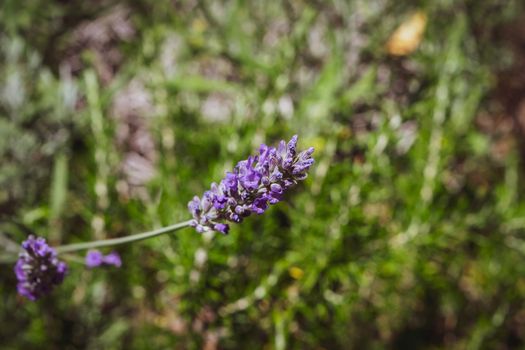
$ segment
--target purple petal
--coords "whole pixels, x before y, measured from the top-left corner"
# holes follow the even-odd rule
[[[222,233],[223,234],[227,234],[229,231],[229,225],[220,223],[219,224],[215,224],[214,229],[215,230]]]
[[[100,266],[104,262],[103,259],[104,259],[103,255],[100,251],[96,250],[91,250],[87,252],[85,259],[85,263],[88,268],[94,268]]]
[[[264,198],[257,198],[254,202],[251,208],[253,212],[254,212],[260,215],[261,214],[265,212],[268,207],[267,200]]]
[[[122,264],[121,259],[118,253],[116,252],[111,252],[103,258],[104,263],[107,265],[112,265],[116,267],[121,267]]]

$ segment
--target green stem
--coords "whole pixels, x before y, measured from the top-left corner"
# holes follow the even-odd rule
[[[191,220],[179,223],[173,225],[150,231],[119,238],[108,239],[88,242],[78,243],[60,246],[56,247],[56,251],[60,254],[61,253],[71,252],[81,250],[90,249],[123,244],[147,239],[167,233],[173,232],[186,227],[190,224]]]

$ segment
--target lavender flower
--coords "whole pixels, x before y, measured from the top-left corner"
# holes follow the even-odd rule
[[[121,267],[122,264],[121,259],[118,253],[116,252],[112,252],[110,253],[104,257],[104,263],[107,265],[111,265],[117,267]]]
[[[201,199],[197,195],[188,204],[188,208],[193,217],[191,225],[200,233],[212,230],[227,234],[230,226],[222,221],[239,223],[252,213],[263,214],[267,209],[269,204],[276,204],[281,200],[285,191],[307,177],[307,173],[314,160],[311,156],[314,150],[312,147],[297,154],[296,147],[298,138],[296,134],[288,143],[282,140],[277,148],[267,146],[263,144],[260,147],[259,154],[239,162],[232,172],[228,172],[219,184],[212,183],[210,190],[205,192]]]
[[[85,259],[85,263],[87,267],[92,268],[97,267],[103,264],[103,260],[104,256],[103,255],[100,251],[96,250],[91,250],[87,252]]]
[[[85,263],[87,267],[92,268],[98,267],[102,265],[111,265],[119,268],[122,264],[119,254],[116,252],[112,252],[105,256],[98,250],[90,250],[86,255],[85,259]]]
[[[63,262],[58,260],[56,250],[49,246],[44,238],[40,238],[30,235],[27,240],[22,243],[23,251],[19,254],[19,258],[14,269],[18,281],[17,288],[19,294],[33,301],[51,292],[55,285],[59,285],[63,280],[67,272],[67,265]]]

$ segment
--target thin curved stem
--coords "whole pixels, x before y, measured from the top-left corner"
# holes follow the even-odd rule
[[[147,239],[164,234],[168,233],[173,232],[186,227],[190,224],[191,220],[187,221],[168,226],[158,229],[146,232],[136,234],[124,237],[109,239],[87,242],[64,245],[56,247],[56,251],[59,253],[63,253],[96,248],[118,245],[133,242]]]

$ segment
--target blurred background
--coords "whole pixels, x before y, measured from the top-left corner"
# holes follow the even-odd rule
[[[520,0],[429,0],[425,1],[351,0],[221,1],[3,0],[0,6],[0,261],[0,349],[440,349],[505,349],[525,347],[525,196],[523,192],[525,112],[525,8]],[[33,303],[17,295],[11,249],[33,232],[56,245],[132,234],[189,219],[186,204],[263,143],[272,144],[298,133],[301,150],[314,145],[316,162],[307,180],[263,216],[249,218],[226,236],[202,236],[190,229],[117,249],[123,259],[123,268],[90,270],[71,261],[69,277],[49,296]]]

